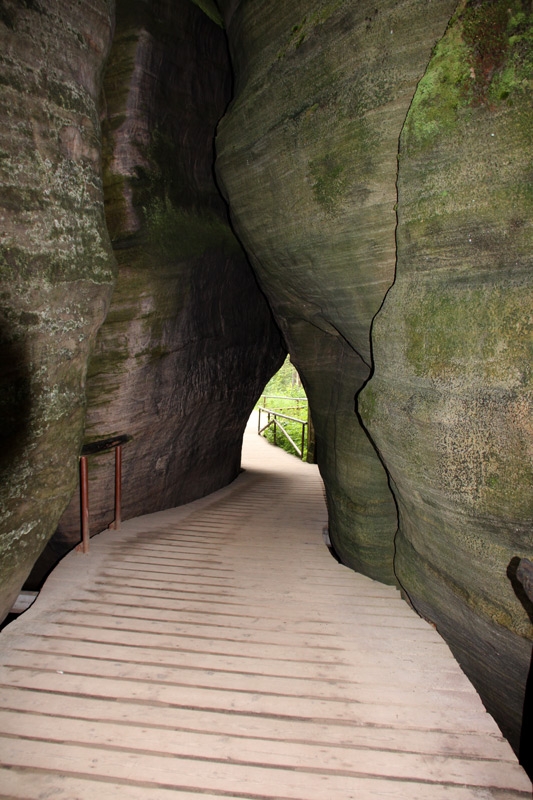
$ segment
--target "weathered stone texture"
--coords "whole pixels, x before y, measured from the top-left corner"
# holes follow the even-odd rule
[[[76,477],[77,457],[83,431],[85,379],[87,358],[98,327],[104,317],[114,277],[114,261],[104,219],[98,105],[102,70],[111,40],[113,3],[107,0],[88,0],[82,6],[61,0],[19,3],[6,0],[0,7],[0,179],[0,338],[2,353],[2,375],[0,381],[0,528],[0,619],[3,618],[71,496]]]
[[[412,104],[401,139],[398,192],[397,278],[374,325],[375,374],[361,396],[360,411],[390,473],[401,516],[395,565],[398,577],[416,608],[437,623],[513,745],[517,747],[531,651],[531,603],[516,596],[512,561],[532,553],[531,526],[533,516],[532,319],[533,196],[531,191],[533,130],[531,107],[533,58],[531,18],[524,14],[521,2],[463,3],[435,51]]]
[[[188,0],[152,2],[117,2],[117,28],[105,78],[104,165],[106,212],[119,271],[109,313],[100,331],[88,372],[86,440],[93,440],[126,433],[134,438],[123,450],[123,519],[182,504],[219,488],[234,479],[239,472],[242,435],[246,421],[263,386],[280,364],[285,351],[278,329],[241,248],[229,227],[226,208],[213,180],[213,139],[216,126],[230,99],[231,73],[224,32]],[[113,455],[103,454],[89,458],[91,532],[97,532],[113,521]],[[79,501],[76,493],[55,537],[31,577],[36,581],[58,553],[80,539]]]
[[[433,44],[442,34],[456,2],[312,2],[301,0],[280,5],[222,2],[236,77],[236,94],[217,138],[218,170],[229,199],[234,223],[270,300],[308,392],[316,429],[319,465],[327,487],[332,541],[347,563],[373,577],[393,583],[393,540],[396,529],[396,511],[381,462],[354,412],[355,395],[369,377],[371,366],[371,322],[395,276],[396,181],[398,138],[417,83],[426,66]]]

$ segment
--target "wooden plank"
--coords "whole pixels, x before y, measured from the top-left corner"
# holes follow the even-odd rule
[[[147,619],[171,622],[181,622],[194,625],[204,624],[205,625],[214,624],[228,628],[241,630],[244,634],[248,631],[292,631],[314,635],[320,635],[324,640],[333,639],[339,636],[337,625],[302,616],[296,619],[286,619],[280,620],[279,616],[273,616],[245,614],[235,615],[220,613],[216,614],[194,613],[172,608],[170,603],[152,598],[143,598],[143,605],[139,604],[138,595],[124,595],[121,599],[114,596],[112,604],[103,601],[96,595],[77,598],[70,601],[69,608],[73,611],[83,611],[92,615],[99,615]],[[399,627],[405,627],[402,619]],[[379,619],[389,619],[383,616]]]
[[[434,756],[429,770],[427,758],[421,754],[375,750],[370,748],[344,748],[267,740],[254,740],[191,732],[148,729],[100,722],[47,717],[39,714],[21,714],[0,710],[0,729],[5,736],[26,737],[31,736],[31,740],[87,745],[92,748],[111,747],[118,751],[169,755],[185,759],[202,757],[208,762],[230,762],[247,766],[289,768],[324,774],[342,773],[362,776],[465,785],[527,791],[528,787],[517,764],[496,762],[489,759],[470,759],[440,755]]]
[[[170,579],[180,580],[185,575],[193,575],[200,578],[200,585],[209,573],[209,569],[194,569],[191,567],[184,567],[174,566],[170,564],[165,565],[127,561],[122,561],[117,559],[115,563],[114,570],[120,571],[121,575],[132,575],[134,576],[140,573],[144,575],[156,574],[154,575],[166,576]],[[210,570],[213,573],[231,572],[220,568]]]
[[[89,638],[98,641],[121,642],[149,646],[197,650],[232,655],[238,648],[236,642],[223,637],[217,638],[197,632],[193,634],[180,634],[176,626],[168,632],[165,630],[157,631],[164,623],[151,625],[145,620],[121,620],[108,616],[105,625],[98,626],[97,621],[87,618],[80,614],[73,615],[59,613],[56,625],[49,623],[48,630],[54,630],[64,636],[69,632],[72,638]],[[249,641],[245,643],[245,653],[248,657],[324,663],[343,663],[343,650],[337,643],[331,644],[327,643],[306,645],[304,641],[290,645],[280,642]]]
[[[321,535],[325,512],[316,468],[304,469],[287,455],[288,473],[276,475],[277,454],[269,452],[267,460],[223,491],[186,509],[164,512],[124,524],[121,531],[96,537],[90,558],[82,563],[68,556],[56,572],[69,578],[63,587],[55,572],[33,609],[3,633],[3,663],[0,667],[0,748],[6,797],[29,800],[47,795],[82,800],[97,796],[138,800],[245,798],[252,800],[395,800],[517,800],[531,794],[531,784],[437,632],[407,607],[395,587],[382,586],[337,564],[326,550]]]
[[[114,780],[142,781],[145,785],[174,786],[182,790],[215,791],[221,787],[228,793],[239,795],[245,793],[257,797],[296,800],[329,800],[333,797],[346,799],[371,800],[381,796],[414,800],[450,800],[450,790],[453,785],[453,800],[479,800],[478,787],[455,785],[452,781],[427,778],[422,783],[400,780],[390,780],[358,774],[331,774],[318,767],[311,771],[237,764],[228,762],[171,757],[111,749],[87,748],[74,745],[0,737],[3,765],[44,769],[66,774],[89,775]],[[509,787],[527,796],[530,788],[523,779],[518,787]]]
[[[69,602],[69,607],[73,610],[85,610],[93,614],[112,614],[135,617],[139,619],[155,619],[195,624],[219,624],[227,628],[236,628],[244,631],[251,630],[279,631],[296,629],[304,633],[319,634],[326,639],[337,637],[336,633],[327,622],[306,618],[290,620],[281,620],[275,616],[270,617],[265,615],[216,613],[210,611],[207,615],[204,610],[194,612],[172,608],[168,602],[143,596],[143,605],[139,604],[138,596],[132,595],[114,596],[112,605],[99,599],[96,594],[86,598],[74,599]]]
[[[235,738],[264,739],[324,746],[371,748],[387,751],[407,752],[431,755],[454,755],[466,758],[491,759],[516,764],[516,758],[509,745],[501,735],[466,732],[393,728],[347,724],[341,721],[322,722],[226,713],[209,710],[177,709],[168,706],[140,704],[129,700],[110,702],[98,698],[36,691],[15,687],[0,687],[0,707],[19,712],[32,712],[38,709],[41,714],[51,717],[60,716],[77,719],[96,720],[141,727],[209,733]]]
[[[191,596],[200,594],[199,592],[187,591],[179,587],[172,588],[172,584],[167,581],[154,581],[150,579],[145,580],[139,577],[129,580],[117,580],[113,575],[106,575],[106,581],[95,585],[95,590],[86,590],[88,596],[95,598],[100,602],[121,602],[120,596],[132,598],[129,602],[139,602],[139,594],[143,595],[143,602],[149,602],[150,597],[161,600],[168,600],[191,599]],[[292,603],[287,607],[282,619],[313,619],[317,621],[329,621],[329,624],[342,625],[347,614],[343,614],[333,622],[329,616],[331,609],[322,604],[318,607],[305,603]],[[252,601],[248,603],[232,601],[234,605],[243,605],[248,609],[248,615],[263,616],[279,619],[278,608],[272,602],[260,604]],[[214,603],[210,596],[219,597],[223,596],[221,592],[210,592],[205,602]],[[357,609],[350,610],[349,615],[356,617]],[[383,619],[389,619],[393,614],[386,613]],[[80,594],[79,599],[84,599]],[[375,624],[375,620],[370,621]],[[420,618],[412,617],[417,620]]]
[[[139,617],[132,614],[123,614],[120,608],[107,609],[103,612],[98,612],[88,603],[70,602],[68,611],[55,615],[54,622],[59,624],[68,622],[90,627],[116,628],[164,634],[178,633],[183,636],[194,636],[207,637],[213,640],[225,639],[229,641],[262,644],[269,644],[291,648],[304,647],[308,649],[344,651],[352,649],[351,642],[342,640],[338,634],[329,636],[291,629],[265,630],[243,624],[239,627],[210,624],[209,618],[205,615],[203,624],[199,626],[197,622],[187,622],[179,620],[163,620],[156,615]],[[406,627],[402,624],[404,620],[397,620],[389,641],[406,642]]]
[[[41,770],[30,771],[26,768],[18,769],[0,767],[0,799],[5,800],[37,800],[61,798],[68,800],[94,800],[99,797],[103,800],[221,800],[225,795],[181,791],[175,788],[162,788],[150,786],[148,798],[146,786],[135,786],[130,784],[80,778],[59,774],[51,774]]]
[[[399,728],[422,728],[453,731],[477,731],[494,732],[496,726],[489,715],[467,704],[463,707],[410,706],[403,693],[399,693],[397,703],[384,705],[372,691],[357,701],[339,701],[324,699],[262,695],[251,692],[238,692],[190,686],[183,687],[124,679],[101,678],[90,675],[80,676],[12,667],[0,667],[0,681],[2,685],[23,687],[61,693],[81,694],[110,699],[129,699],[139,702],[168,704],[177,707],[227,711],[232,713],[253,714],[303,719],[344,721],[356,724],[377,725]]]
[[[377,663],[408,667],[414,664],[417,658],[425,658],[434,670],[451,663],[449,653],[436,653],[431,644],[407,642],[400,643],[394,654],[381,644],[374,654],[368,642],[352,650],[337,649],[324,645],[320,648],[307,648],[303,646],[293,646],[289,649],[283,645],[255,643],[239,644],[223,639],[213,640],[208,637],[158,633],[152,633],[145,630],[133,630],[124,625],[96,626],[50,622],[35,631],[46,635],[94,642],[122,644],[132,646],[184,651],[225,656],[238,656],[249,659],[262,659],[279,662],[278,674],[282,674],[286,663],[316,664],[328,668],[337,664],[354,665],[373,663],[368,659],[375,657]]]
[[[195,669],[199,666],[205,670],[245,673],[254,672],[255,662],[245,656],[237,655],[224,656],[216,653],[194,652],[172,649],[158,649],[154,647],[142,647],[137,644],[128,645],[115,642],[87,641],[74,637],[43,636],[17,638],[16,648],[29,648],[33,641],[35,652],[64,653],[76,655],[112,659],[134,663],[154,664]],[[354,660],[347,664],[319,664],[262,659],[259,666],[261,675],[283,678],[297,678],[308,681],[315,680],[325,684],[339,682],[374,683],[373,674],[378,682],[381,675],[390,683],[390,659],[385,655],[380,659],[376,658],[369,666],[367,657]],[[419,673],[403,669],[395,679],[395,686],[433,686],[436,681],[445,688],[462,689],[466,678],[462,672],[456,670],[436,675],[430,672]],[[472,692],[470,682],[467,689]]]
[[[384,600],[388,603],[401,599],[399,591],[394,586],[386,586],[382,584],[374,585],[370,582],[358,580],[358,579],[364,577],[354,574],[350,578],[349,585],[354,597],[358,597],[362,601],[373,598],[377,601]],[[109,576],[114,576],[119,580],[122,576],[122,572],[113,562],[105,566],[102,574]],[[344,567],[341,573],[330,573],[331,577],[331,585],[335,585],[337,581],[337,574],[344,574]],[[230,563],[236,563],[231,558],[231,554],[226,547],[226,557]],[[255,558],[247,560],[253,564],[257,560]],[[245,577],[241,574],[239,574],[239,580]],[[292,569],[290,574],[294,575],[294,569]],[[333,568],[338,565],[333,562]],[[286,562],[285,557],[282,561]]]
[[[39,669],[79,675],[89,674],[96,677],[123,678],[139,681],[151,681],[184,687],[188,686],[292,697],[324,699],[348,702],[365,702],[398,703],[398,684],[391,686],[385,676],[382,682],[368,680],[364,683],[357,681],[338,683],[326,680],[308,680],[239,672],[225,672],[218,670],[208,670],[199,662],[195,670],[181,667],[139,664],[134,661],[117,661],[63,654],[41,653],[13,650],[3,658],[4,665],[31,668],[38,664]],[[402,686],[402,699],[411,706],[434,706],[437,700],[450,706],[479,708],[478,699],[469,692],[422,687],[413,683]]]

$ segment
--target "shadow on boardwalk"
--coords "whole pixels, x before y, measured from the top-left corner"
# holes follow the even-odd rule
[[[391,798],[410,800],[499,800],[531,796],[531,784],[439,635],[404,604],[396,590],[359,576],[336,563],[323,544],[321,530],[327,518],[318,470],[267,444],[254,433],[253,424],[247,432],[242,475],[228,488],[187,506],[130,521],[118,532],[108,531],[92,539],[90,555],[71,553],[53,573],[34,606],[0,635],[0,798],[36,798],[163,800],[221,800],[228,797],[261,800],[333,800]]]

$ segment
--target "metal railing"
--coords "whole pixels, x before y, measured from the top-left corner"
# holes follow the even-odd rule
[[[262,406],[258,406],[258,434],[262,435],[270,426],[273,430],[274,445],[277,445],[277,432],[279,431],[290,443],[300,458],[304,458],[306,431],[308,427],[308,421],[276,411]],[[280,419],[285,420],[300,424],[302,428],[301,435],[301,447],[299,447],[284,426]],[[261,427],[261,413],[267,414],[267,423]]]

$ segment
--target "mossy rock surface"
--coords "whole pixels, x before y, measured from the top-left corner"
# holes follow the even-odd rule
[[[408,115],[401,140],[398,187],[397,278],[374,325],[375,374],[360,397],[359,409],[390,473],[400,511],[396,566],[398,578],[418,609],[442,626],[498,721],[517,746],[532,635],[530,612],[512,578],[512,565],[519,557],[532,557],[531,522],[533,515],[532,405],[532,299],[533,208],[531,192],[533,121],[530,98],[533,81],[532,18],[523,12],[523,3],[461,2],[420,83]],[[502,643],[497,665],[490,654],[499,639]]]

